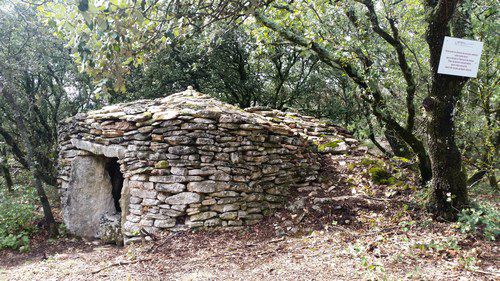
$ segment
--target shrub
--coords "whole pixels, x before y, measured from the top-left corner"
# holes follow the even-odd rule
[[[492,207],[483,205],[472,208],[464,209],[459,215],[457,225],[462,233],[471,233],[475,234],[479,233],[483,235],[486,239],[494,241],[497,239],[500,234],[500,212],[496,209]]]
[[[29,250],[29,238],[36,230],[34,222],[40,218],[40,215],[37,213],[36,196],[32,189],[20,186],[15,187],[14,193],[8,194],[2,186],[0,186],[0,249],[6,248],[17,249],[24,251]]]

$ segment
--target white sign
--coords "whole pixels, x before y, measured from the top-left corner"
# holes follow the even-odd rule
[[[473,77],[477,77],[478,69],[483,46],[483,42],[482,42],[450,37],[445,37],[440,59],[438,70],[438,73],[458,76]]]

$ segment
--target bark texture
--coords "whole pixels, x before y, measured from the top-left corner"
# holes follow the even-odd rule
[[[4,182],[9,193],[13,192],[13,183],[11,175],[7,161],[7,154],[5,148],[0,148],[0,173],[1,173],[4,180]]]
[[[464,85],[467,79],[463,77],[445,75],[437,73],[444,37],[450,35],[450,22],[460,2],[455,0],[428,1],[428,6],[430,10],[429,25],[426,38],[430,51],[431,77],[431,90],[423,105],[428,115],[427,127],[429,142],[429,149],[433,178],[432,183],[433,195],[429,205],[436,218],[448,220],[455,220],[459,211],[468,205],[468,200],[466,184],[466,174],[462,164],[461,154],[455,142],[454,110]]]

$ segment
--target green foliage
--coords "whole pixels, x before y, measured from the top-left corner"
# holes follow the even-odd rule
[[[24,232],[16,235],[10,234],[6,236],[0,237],[0,249],[6,248],[15,249],[19,249],[19,251],[24,252],[30,251],[29,250],[29,238]]]
[[[404,232],[408,232],[409,230],[413,228],[416,223],[415,221],[411,220],[409,221],[401,221],[399,224]],[[397,217],[401,217],[403,216],[403,212],[401,212],[396,215]],[[404,213],[408,212],[407,211],[405,207]],[[405,206],[407,206],[406,204]]]
[[[38,201],[35,193],[32,188],[28,188],[23,186],[16,186],[13,194],[7,194],[3,186],[0,186],[0,249],[5,248],[18,249],[21,251],[29,251],[29,237],[36,232],[36,228],[33,223],[41,217],[37,212],[36,202]]]
[[[432,240],[428,242],[424,243],[417,243],[413,245],[413,248],[418,249],[422,251],[433,251],[438,252],[451,250],[458,251],[461,249],[456,238],[448,238],[440,241]]]
[[[57,146],[57,126],[59,121],[78,112],[87,108],[88,103],[92,103],[90,80],[83,75],[79,74],[76,67],[73,63],[64,42],[54,37],[51,29],[45,26],[39,19],[33,7],[25,3],[16,2],[0,6],[0,76],[4,85],[4,91],[9,90],[14,94],[13,102],[6,101],[4,93],[0,93],[0,142],[5,142],[10,148],[13,157],[26,168],[30,164],[36,168],[43,181],[52,185],[56,185],[56,161],[58,153]],[[33,163],[29,163],[24,142],[25,138],[30,140],[31,145],[35,147]],[[23,121],[27,128],[23,130],[16,121],[14,103],[19,107]]]
[[[408,129],[402,136],[412,133],[417,140],[424,140],[423,121],[426,117],[417,108],[427,94],[430,74],[429,49],[425,39],[428,12],[423,1],[399,1],[389,4],[382,1],[374,1],[374,11],[369,10],[369,1],[231,1],[224,0],[208,1],[164,1],[144,0],[139,4],[134,0],[83,0],[79,1],[60,0],[44,2],[36,8],[56,34],[65,40],[77,65],[99,82],[94,91],[115,94],[122,92],[132,93],[135,98],[165,95],[192,85],[199,90],[244,107],[255,105],[267,105],[277,108],[298,107],[307,113],[340,121],[358,137],[384,134],[387,127],[383,120],[392,120],[391,124],[404,124]],[[494,121],[498,106],[498,41],[495,35],[498,25],[498,1],[461,1],[459,9],[470,17],[464,36],[486,42],[478,78],[470,81],[464,90],[464,98],[457,107],[457,132],[460,144],[473,161],[466,164],[478,166],[492,174],[497,160],[498,122]],[[375,96],[369,94],[375,90],[380,92]],[[375,97],[381,100],[373,103]]]
[[[359,242],[354,243],[356,244],[350,245],[349,250],[350,254],[358,261],[365,279],[368,280],[388,280],[385,274],[386,270],[383,265],[383,264],[380,260],[376,258],[370,257],[369,253],[369,246],[363,244]]]
[[[417,110],[429,92],[429,79],[432,75],[429,60],[429,47],[425,39],[429,9],[427,1],[398,1],[391,3],[380,1],[254,1],[200,0],[169,1],[101,0],[59,0],[45,2],[36,9],[51,29],[68,44],[75,64],[98,81],[92,93],[108,93],[110,103],[130,99],[164,96],[193,85],[196,89],[242,107],[260,105],[283,109],[293,107],[312,115],[329,118],[349,129],[358,138],[373,137],[385,144],[389,128],[399,141],[388,141],[396,151],[400,143],[410,145],[417,155],[414,167],[423,167],[417,163],[426,157],[424,110]],[[498,42],[496,32],[499,26],[498,1],[461,1],[457,9],[468,18],[466,26],[461,27],[459,19],[449,24],[454,35],[484,42],[485,46],[477,79],[472,79],[466,84],[455,111],[457,141],[463,155],[465,165],[485,172],[492,186],[497,187],[499,134],[497,117],[499,104],[498,77]],[[392,184],[404,177],[391,168],[392,176],[380,164],[369,171],[375,183]],[[337,147],[335,143],[319,145],[319,151]],[[409,159],[401,158],[396,161],[410,165]],[[122,91],[130,94],[123,98]],[[377,163],[365,163],[371,167]],[[459,30],[465,34],[455,34]]]
[[[489,206],[484,205],[466,209],[459,214],[459,218],[457,223],[457,227],[461,230],[462,233],[470,233],[475,234],[479,233],[483,235],[486,239],[494,241],[496,240],[500,234],[500,212],[496,208]]]
[[[369,169],[369,173],[373,182],[376,184],[390,185],[395,184],[396,180],[386,169],[380,166],[374,166]]]
[[[59,237],[64,237],[68,235],[68,231],[66,225],[64,223],[60,223],[62,224],[59,224],[58,229]]]

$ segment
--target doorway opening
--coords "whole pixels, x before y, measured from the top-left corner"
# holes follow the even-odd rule
[[[118,162],[118,158],[108,158],[105,168],[110,177],[111,181],[112,189],[111,191],[114,203],[115,209],[117,213],[121,212],[121,208],[120,203],[121,193],[123,186],[124,178],[122,173],[120,170],[120,165]]]

